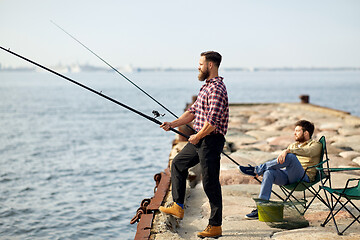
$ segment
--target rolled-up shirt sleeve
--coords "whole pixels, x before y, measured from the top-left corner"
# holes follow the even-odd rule
[[[197,104],[197,100],[186,110],[195,115],[196,111]]]

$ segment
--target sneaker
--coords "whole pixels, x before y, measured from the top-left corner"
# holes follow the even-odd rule
[[[222,230],[221,226],[216,226],[208,225],[204,231],[200,232],[198,232],[197,236],[201,238],[209,237],[213,238],[217,238],[221,236],[222,236]]]
[[[160,206],[159,209],[163,213],[171,215],[179,219],[182,219],[184,216],[184,209],[177,204],[176,203],[172,203],[170,206],[166,207]]]
[[[256,176],[255,169],[255,168],[250,165],[248,167],[242,166],[239,165],[239,169],[241,173],[246,174],[244,175]]]
[[[245,214],[245,219],[250,219],[248,220],[254,219],[258,219],[258,210],[256,209],[255,208],[252,212],[246,215]]]

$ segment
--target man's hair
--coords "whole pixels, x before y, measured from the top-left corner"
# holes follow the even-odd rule
[[[222,57],[218,52],[212,51],[205,51],[207,52],[203,52],[202,51],[201,56],[205,56],[206,61],[210,61],[212,62],[219,68],[222,58]]]
[[[308,131],[309,133],[310,138],[311,138],[315,128],[313,123],[306,120],[300,120],[295,123],[295,126],[298,126],[302,127],[303,131]]]

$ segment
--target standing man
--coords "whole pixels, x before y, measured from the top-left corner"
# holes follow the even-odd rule
[[[263,180],[261,184],[261,188],[259,198],[265,200],[269,200],[270,198],[273,183],[280,185],[292,184],[300,180],[304,176],[305,170],[308,167],[318,164],[323,159],[320,159],[322,148],[322,143],[312,139],[312,135],[314,131],[314,124],[306,120],[298,120],[295,124],[294,136],[295,142],[291,144],[275,159],[255,167],[239,166],[239,170],[244,174],[252,176],[259,176],[263,175]],[[316,168],[312,168],[307,171],[303,180],[307,182],[314,181],[316,176]],[[258,212],[256,208],[255,210],[245,216],[246,219],[258,219]]]
[[[220,155],[223,149],[225,140],[225,136],[228,127],[229,111],[227,91],[223,82],[223,78],[218,76],[218,69],[220,65],[222,57],[218,52],[211,51],[201,53],[198,70],[199,70],[198,80],[206,82],[201,88],[196,100],[190,108],[177,119],[171,122],[164,122],[160,127],[167,131],[171,128],[175,128],[182,125],[189,123],[194,120],[194,128],[197,133],[189,137],[187,144],[172,161],[171,172],[172,194],[174,203],[169,207],[160,207],[159,210],[165,214],[169,214],[177,218],[182,219],[184,215],[184,205],[186,186],[186,181],[188,174],[188,169],[200,163],[202,171],[202,180],[204,190],[209,200],[211,211],[208,225],[204,231],[198,233],[198,237],[218,237],[222,235],[222,199],[221,186],[219,181],[220,165]]]

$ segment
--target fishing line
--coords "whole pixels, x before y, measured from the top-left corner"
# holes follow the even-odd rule
[[[163,124],[162,123],[162,122],[139,111],[120,102],[104,94],[82,84],[76,81],[57,72],[40,64],[33,61],[14,52],[9,49],[4,48],[0,46],[1,49],[13,55],[33,64],[41,68],[58,76],[85,89],[94,93],[106,99],[123,107],[147,119],[159,125]],[[190,137],[172,128],[170,128],[170,130],[188,139]]]
[[[158,101],[137,85],[132,81],[102,58],[72,35],[69,33],[64,29],[54,22],[55,21],[50,20],[53,24],[69,36],[98,58],[112,69],[119,74],[124,78],[138,89],[145,94],[159,105],[168,112],[176,118],[178,118],[178,116],[171,111]],[[226,154],[227,153],[222,152],[225,156],[238,166],[240,165],[236,162],[236,161]],[[186,124],[187,127],[195,132],[196,132],[192,127]],[[156,116],[157,116],[157,114],[153,114]]]

